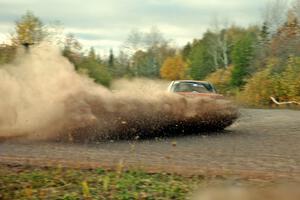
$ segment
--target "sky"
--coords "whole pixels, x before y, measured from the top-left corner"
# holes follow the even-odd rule
[[[0,42],[5,41],[7,37],[14,29],[14,22],[20,18],[27,10],[31,11],[42,20],[45,24],[59,21],[64,28],[64,33],[73,33],[75,36],[86,49],[92,46],[101,54],[107,54],[111,48],[116,52],[121,47],[131,30],[136,29],[143,31],[150,30],[152,26],[158,28],[164,35],[166,39],[171,39],[174,45],[178,46],[182,46],[195,38],[200,38],[205,31],[212,26],[216,18],[221,23],[227,23],[245,26],[262,22],[262,13],[268,0],[84,0],[0,0]]]

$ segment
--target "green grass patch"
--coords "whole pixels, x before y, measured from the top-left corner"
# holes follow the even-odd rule
[[[177,175],[160,173],[151,174],[140,171],[110,171],[102,169],[85,170],[83,169],[74,169],[58,167],[44,167],[16,166],[0,165],[0,200],[25,199],[49,199],[72,200],[83,199],[87,200],[94,199],[109,199],[120,200],[143,199],[151,200],[176,199],[186,199],[195,191],[200,188],[204,188],[210,185],[211,182],[218,183],[228,183],[227,178],[221,177],[207,178],[203,176],[185,177]]]
[[[198,183],[202,183],[203,179],[197,179],[165,174],[150,174],[140,171],[131,171],[125,172],[109,171],[102,169],[88,170],[68,169],[59,167],[55,168],[22,167],[20,166],[16,167],[2,165],[0,169],[0,199],[62,199],[66,200],[89,199],[118,199],[122,200],[129,199],[183,199],[197,187]]]

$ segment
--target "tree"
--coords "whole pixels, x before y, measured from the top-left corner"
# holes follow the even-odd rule
[[[213,23],[212,29],[207,31],[207,38],[209,43],[208,50],[209,54],[212,56],[214,63],[216,69],[217,69],[221,67],[227,68],[229,65],[229,56],[228,47],[229,49],[228,38],[227,33],[228,25],[227,21],[224,21],[221,26],[219,21],[218,18],[214,18]]]
[[[269,48],[271,37],[269,30],[268,23],[264,22],[263,23],[260,29],[258,29],[257,34],[257,43],[255,47],[254,57],[252,63],[253,72],[255,72],[263,70],[267,64],[268,60]]]
[[[181,54],[184,60],[187,60],[189,55],[191,52],[192,46],[190,42],[188,42],[183,48],[181,52]]]
[[[290,11],[288,15],[288,18],[284,25],[279,28],[277,32],[273,37],[268,47],[269,47],[268,57],[270,58],[275,57],[279,58],[279,60],[278,64],[274,69],[274,70],[279,72],[283,70],[284,70],[284,63],[292,56],[300,56],[300,25],[298,19],[295,14],[291,11]]]
[[[164,36],[157,27],[152,27],[148,33],[145,33],[144,40],[144,41],[146,48],[150,49],[151,48],[157,48],[168,43]]]
[[[250,78],[244,89],[238,97],[239,100],[248,105],[255,106],[267,105],[269,106],[271,101],[270,100],[270,96],[277,96],[275,91],[274,90],[276,86],[276,84],[275,79],[270,76],[270,69],[268,68],[264,70],[256,73],[253,77]]]
[[[214,84],[214,86],[219,90],[217,91],[223,94],[230,94],[232,88],[230,82],[231,80],[233,67],[231,66],[227,67],[229,68],[221,68],[214,72],[209,75],[206,79],[208,81]]]
[[[101,84],[105,86],[109,86],[111,79],[111,75],[105,66],[101,64],[98,60],[93,48],[91,48],[88,54],[88,56],[82,58],[82,59],[78,66],[78,71],[86,74],[90,77],[97,83]]]
[[[149,32],[142,32],[136,29],[131,30],[123,46],[126,50],[131,56],[136,52],[142,50],[150,49],[152,48],[156,48],[165,44],[169,42],[165,39],[163,35],[157,27],[152,27]]]
[[[293,3],[292,10],[295,14],[297,17],[299,21],[300,19],[300,1],[299,0],[295,0]]]
[[[115,70],[113,74],[114,76],[119,78],[122,77],[126,76],[128,77],[133,76],[133,75],[130,69],[130,61],[128,55],[122,51],[120,51],[117,57],[116,57],[114,65],[115,65]]]
[[[27,11],[16,23],[15,29],[16,35],[13,39],[13,43],[17,45],[26,43],[31,44],[39,43],[40,42],[47,36],[47,32],[40,19],[33,14],[32,12],[28,11]]]
[[[269,30],[270,36],[271,36],[276,33],[279,27],[283,25],[286,20],[286,18],[288,10],[288,1],[286,0],[271,0],[273,1],[268,1],[263,12],[263,20],[269,28]]]
[[[65,38],[64,45],[62,53],[73,65],[74,63],[75,69],[78,69],[78,66],[81,61],[81,58],[82,56],[80,52],[81,48],[82,48],[80,43],[78,41],[74,36],[73,34],[67,34],[67,36]]]
[[[139,50],[142,50],[144,47],[144,33],[143,33],[136,29],[133,29],[129,34],[125,42],[124,43],[123,48],[125,48],[127,53],[129,53],[129,55],[132,55]]]
[[[292,57],[283,64],[285,70],[281,72],[274,72],[273,68],[276,67],[277,59],[270,60],[265,69],[261,71],[256,73],[251,77],[243,90],[238,98],[249,105],[259,106],[262,105],[271,105],[270,96],[274,97],[280,101],[294,101],[292,100],[300,101],[300,82],[299,78],[300,74],[300,57]]]
[[[68,51],[78,51],[82,49],[82,47],[78,40],[77,40],[73,34],[70,33],[66,35],[64,43],[64,49],[66,49]]]
[[[188,55],[188,60],[190,64],[190,76],[195,79],[204,79],[206,76],[220,68],[226,68],[232,64],[232,51],[237,42],[242,38],[244,34],[249,31],[245,29],[237,26],[232,26],[228,28],[224,25],[225,29],[220,29],[218,23],[212,31],[209,30],[204,33],[202,40],[195,40],[191,46]],[[250,32],[254,31],[254,28],[250,27],[249,30]]]
[[[254,46],[256,41],[255,40],[255,35],[250,33],[247,33],[235,46],[232,53],[233,64],[234,66],[232,73],[232,77],[231,82],[232,86],[236,87],[240,87],[244,85],[245,83],[245,78],[249,75],[251,71],[250,67],[252,60],[254,56]]]
[[[210,55],[212,59],[214,64],[214,68],[217,69],[220,67],[221,56],[221,52],[219,46],[220,48],[220,41],[218,33],[216,34],[209,31],[205,33],[205,38],[207,39],[208,43],[208,47],[207,51],[209,55]]]
[[[165,39],[163,35],[158,28],[154,27],[152,27],[148,33],[145,33],[145,38],[144,38],[146,50],[147,57],[146,61],[146,65],[147,69],[146,70],[148,74],[146,76],[150,77],[154,77],[158,78],[160,73],[160,69],[164,61],[167,57],[172,56],[176,53],[174,49],[169,47],[169,42]]]
[[[207,40],[203,39],[201,40],[195,40],[193,43],[191,52],[188,57],[189,63],[189,76],[194,79],[198,80],[205,79],[205,77],[216,70],[215,67],[214,62],[211,56],[207,50],[208,49],[208,45]]]
[[[299,80],[300,72],[300,57],[293,57],[293,56],[288,59],[285,69],[281,74],[280,77],[280,84],[282,89],[282,93],[280,98],[285,98],[284,101],[296,100],[300,100],[300,78]]]
[[[133,73],[134,76],[142,76],[150,78],[153,78],[158,77],[159,74],[158,74],[157,70],[159,70],[158,64],[156,59],[152,51],[146,51],[139,50],[141,51],[138,51],[133,55],[131,65],[131,69]]]
[[[114,54],[112,49],[110,49],[110,52],[108,62],[108,66],[113,69],[114,67],[115,61]]]
[[[10,62],[14,59],[16,54],[16,50],[17,50],[15,46],[3,44],[4,45],[0,45],[0,65],[2,64],[6,64]]]
[[[164,62],[161,69],[160,70],[160,76],[165,79],[171,80],[175,80],[184,79],[187,77],[187,70],[188,66],[181,55],[177,55],[173,57],[168,57]]]
[[[88,58],[92,60],[96,60],[97,58],[97,56],[93,47],[91,47],[89,53],[88,54]]]
[[[268,24],[267,22],[264,22],[261,29],[260,34],[260,38],[262,42],[262,43],[266,43],[269,39],[270,34]]]
[[[125,42],[124,46],[128,55],[130,62],[129,70],[133,76],[143,76],[151,78],[159,78],[160,69],[163,63],[166,58],[175,54],[175,50],[169,46],[169,42],[165,39],[162,33],[156,27],[152,27],[149,32],[144,33],[137,30],[133,30],[130,34]]]

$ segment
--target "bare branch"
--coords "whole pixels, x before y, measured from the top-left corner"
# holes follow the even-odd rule
[[[283,25],[285,23],[287,15],[287,13],[289,9],[289,4],[287,0],[270,0],[266,5],[264,10],[262,14],[263,20],[267,25],[270,33],[271,35],[276,33],[279,27]]]

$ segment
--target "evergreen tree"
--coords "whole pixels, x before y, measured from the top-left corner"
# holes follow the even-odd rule
[[[184,60],[187,60],[190,53],[192,49],[192,46],[190,42],[188,42],[183,48],[181,52],[182,56]]]
[[[215,70],[215,68],[213,60],[208,51],[207,52],[208,46],[207,41],[203,40],[196,41],[195,40],[191,50],[191,51],[188,57],[189,62],[190,60],[190,65],[189,74],[191,78],[198,80],[204,79],[204,78]]]
[[[110,82],[112,78],[110,73],[105,66],[98,62],[97,56],[94,50],[94,48],[91,48],[88,54],[88,56],[84,56],[78,66],[78,71],[82,73],[86,74],[90,77],[97,83],[101,84],[105,86],[109,86]]]
[[[266,43],[264,42],[268,41],[270,35],[269,30],[269,28],[267,22],[264,22],[262,26],[260,34],[260,38],[261,42]]]
[[[97,57],[95,51],[93,47],[91,47],[89,53],[88,54],[88,58],[92,60],[97,60]]]
[[[244,35],[244,37],[240,39],[235,46],[232,53],[232,56],[234,68],[232,72],[232,77],[231,82],[232,86],[237,87],[243,86],[245,83],[245,78],[250,74],[251,68],[250,70],[252,60],[254,55],[254,51],[255,37],[252,33],[248,33]]]
[[[81,58],[82,56],[80,52],[81,48],[82,48],[80,43],[78,41],[74,36],[73,34],[67,34],[66,38],[65,38],[63,50],[62,52],[63,56],[64,56],[74,65],[76,70],[78,69],[78,66],[81,61]]]
[[[114,68],[115,61],[114,54],[112,49],[110,49],[109,60],[108,61],[108,65],[110,68]]]

